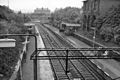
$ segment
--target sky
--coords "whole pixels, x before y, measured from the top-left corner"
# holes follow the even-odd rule
[[[47,8],[51,10],[52,11],[53,11],[57,8],[64,8],[69,6],[74,7],[81,8],[83,4],[82,1],[84,0],[0,0],[0,5],[7,5],[7,7],[9,3],[9,6],[12,10],[17,11],[28,12],[32,12],[35,11],[33,10],[37,8],[41,8],[44,7],[42,8]]]

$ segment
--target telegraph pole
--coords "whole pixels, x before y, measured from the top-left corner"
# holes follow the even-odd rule
[[[8,9],[9,7],[9,0],[7,0],[8,2]]]

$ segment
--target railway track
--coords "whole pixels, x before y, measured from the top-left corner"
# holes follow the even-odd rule
[[[69,69],[69,73],[67,74],[65,74],[65,67],[66,67],[65,63],[66,61],[61,59],[55,60],[50,59],[50,64],[51,62],[52,69],[54,73],[55,79],[58,80],[71,80],[75,79],[86,80],[112,80],[109,76],[105,74],[105,73],[89,60],[87,59],[74,60],[70,60],[68,61],[69,65],[68,63]],[[43,39],[44,43],[47,49],[48,48],[64,48],[62,47],[69,48],[75,48],[71,45],[61,37],[58,35],[54,33],[52,33],[49,31],[48,30],[48,29],[43,28],[43,27],[41,24],[39,28],[41,36]],[[67,54],[63,51],[53,51],[55,52],[48,51],[47,54],[48,52],[48,56],[64,56]],[[69,56],[80,56],[82,55],[81,52],[77,51],[70,51]]]

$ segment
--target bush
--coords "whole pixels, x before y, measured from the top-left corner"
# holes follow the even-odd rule
[[[0,74],[3,74],[3,77],[10,77],[12,74],[19,59],[21,50],[22,50],[23,44],[22,46],[21,42],[25,41],[25,38],[21,36],[1,36],[0,38],[12,38],[16,40],[16,47],[14,48],[4,48],[0,49]],[[27,26],[26,28],[23,24],[24,24],[24,18],[25,18],[22,13],[20,14],[15,13],[11,10],[8,8],[4,6],[0,6],[0,16],[4,16],[2,17],[0,17],[1,21],[0,22],[0,34],[8,34],[6,33],[11,34],[25,34],[27,30]],[[27,19],[26,21],[28,20],[26,16],[26,20]],[[1,80],[1,76],[0,78]]]

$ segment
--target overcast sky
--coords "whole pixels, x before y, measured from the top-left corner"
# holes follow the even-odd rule
[[[83,4],[82,3],[83,0],[0,0],[0,5],[8,5],[9,2],[9,7],[14,10],[16,11],[20,11],[21,10],[23,12],[33,12],[35,8],[43,8],[41,7],[45,8],[49,8],[52,12],[53,11],[57,8],[64,8],[68,6],[81,8]]]

